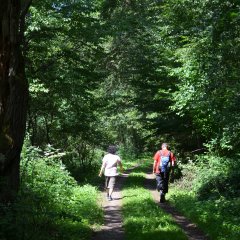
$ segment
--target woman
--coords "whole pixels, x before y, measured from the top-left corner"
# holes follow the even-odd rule
[[[118,164],[122,173],[123,169],[120,157],[116,154],[117,149],[116,146],[110,145],[107,151],[108,153],[103,157],[101,169],[99,175],[99,177],[101,177],[104,170],[105,180],[105,188],[107,193],[107,197],[109,201],[113,200],[112,195],[114,188],[116,180],[116,176],[118,176],[117,169]]]

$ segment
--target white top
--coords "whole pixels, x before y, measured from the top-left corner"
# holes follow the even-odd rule
[[[114,155],[114,154],[109,153],[107,154],[103,157],[103,160],[102,160],[105,167],[105,170],[104,175],[107,176],[116,176],[118,175],[117,170],[117,166],[120,161],[121,163],[121,160],[119,156],[118,155]]]

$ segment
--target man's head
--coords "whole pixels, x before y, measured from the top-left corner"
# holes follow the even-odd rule
[[[162,147],[161,145],[162,149],[162,150],[167,149],[168,149],[168,144],[166,143],[162,143]]]
[[[117,151],[117,147],[113,145],[110,145],[107,150],[108,153],[115,154]]]

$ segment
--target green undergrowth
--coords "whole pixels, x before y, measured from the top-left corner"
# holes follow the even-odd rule
[[[146,161],[144,157],[140,157],[142,158],[131,158],[123,159],[122,162],[123,166],[125,170],[132,168],[138,165],[140,165],[144,163]]]
[[[99,195],[97,189],[90,185],[79,186],[67,170],[63,168],[58,159],[42,157],[39,156],[33,159],[23,159],[21,169],[21,186],[18,198],[14,205],[6,206],[2,208],[5,215],[1,220],[0,231],[1,229],[0,239],[15,240],[22,239],[26,240],[30,239],[39,240],[83,240],[91,238],[92,229],[98,227],[103,221],[103,212],[97,203]]]
[[[240,220],[239,214],[240,210],[240,200],[239,198],[228,200],[224,198],[219,199],[215,200],[211,200],[199,201],[196,197],[193,192],[186,191],[176,188],[171,188],[168,197],[171,203],[182,213],[192,221],[196,223],[209,237],[209,239],[220,240],[229,240],[227,239],[235,240],[239,240],[240,232],[240,228],[239,224]]]
[[[240,176],[239,171],[240,168],[238,159],[229,159],[221,157],[211,156],[203,156],[198,162],[189,164],[183,167],[183,178],[170,187],[170,191],[167,197],[170,201],[178,210],[192,221],[194,222],[208,235],[209,239],[218,240],[239,240],[240,232],[240,218],[239,214],[240,210],[239,185]]]
[[[127,239],[132,240],[157,239],[165,239],[169,240],[173,239],[176,240],[187,239],[187,238],[180,228],[176,225],[171,217],[160,209],[153,200],[151,195],[149,191],[143,188],[144,184],[144,175],[146,171],[146,166],[142,166],[133,170],[133,171],[126,180],[122,194],[123,196],[123,221],[124,227],[126,234]]]

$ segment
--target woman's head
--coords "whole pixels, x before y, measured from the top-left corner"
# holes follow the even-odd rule
[[[107,150],[108,153],[115,154],[117,151],[117,147],[113,145],[110,145]]]

